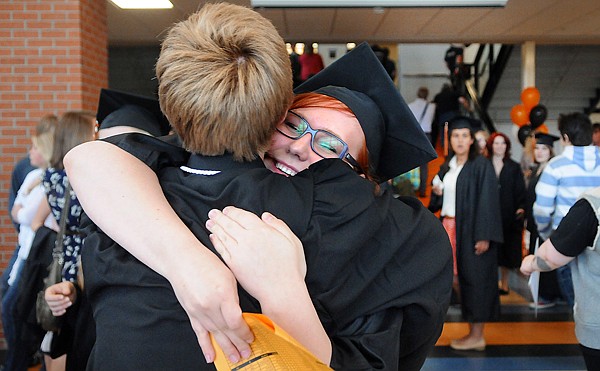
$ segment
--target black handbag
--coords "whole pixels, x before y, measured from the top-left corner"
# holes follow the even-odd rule
[[[62,269],[64,264],[63,245],[64,236],[66,231],[66,220],[69,213],[70,197],[71,186],[68,183],[65,193],[65,203],[62,211],[60,223],[60,229],[55,242],[54,248],[52,253],[53,259],[48,268],[49,275],[44,280],[44,288],[37,294],[36,303],[36,318],[39,325],[46,331],[58,332],[61,327],[63,316],[55,317],[45,299],[45,290],[51,286],[62,281]]]

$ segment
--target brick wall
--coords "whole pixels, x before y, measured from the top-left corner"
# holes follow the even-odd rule
[[[16,245],[17,237],[7,211],[11,172],[15,162],[26,154],[30,143],[30,137],[39,118],[48,113],[61,114],[68,110],[96,110],[99,89],[108,85],[106,1],[100,0],[2,0],[0,4],[0,271],[4,270]]]

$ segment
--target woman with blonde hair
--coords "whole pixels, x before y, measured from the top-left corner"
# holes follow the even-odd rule
[[[37,126],[35,135],[31,137],[32,143],[29,153],[31,164],[37,168],[28,173],[18,191],[11,213],[14,222],[19,225],[18,247],[15,251],[14,264],[9,266],[8,287],[2,298],[2,320],[7,347],[7,352],[4,367],[9,370],[22,370],[26,369],[40,340],[29,326],[24,321],[16,309],[19,293],[19,284],[23,266],[30,252],[35,234],[32,228],[32,223],[37,210],[45,197],[41,183],[44,170],[48,166],[53,146],[54,131],[57,124],[57,118],[53,115],[47,115],[41,118]],[[48,227],[54,227],[53,219],[49,217],[42,222]]]

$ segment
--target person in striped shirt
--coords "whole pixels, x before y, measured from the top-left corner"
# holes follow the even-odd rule
[[[541,239],[545,240],[558,226],[571,207],[585,190],[600,186],[600,149],[592,144],[592,124],[588,117],[581,113],[560,114],[558,121],[558,127],[563,148],[563,153],[551,159],[542,174],[535,189],[536,195],[536,200],[533,206],[534,218],[538,228]],[[573,305],[573,292],[570,268],[566,266],[557,270],[562,295],[569,305]]]

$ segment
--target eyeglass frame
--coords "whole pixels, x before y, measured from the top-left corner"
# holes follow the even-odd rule
[[[321,129],[315,129],[311,127],[308,121],[302,116],[298,114],[292,110],[288,110],[288,113],[293,115],[300,119],[306,126],[305,130],[297,137],[293,137],[285,133],[279,129],[279,125],[283,125],[280,123],[276,129],[279,133],[290,139],[295,140],[302,138],[305,134],[309,133],[311,136],[310,146],[312,151],[320,157],[326,159],[329,157],[325,157],[316,151],[314,147],[314,142],[317,132],[324,132],[340,141],[343,144],[344,148],[341,154],[337,158],[342,160],[346,160],[359,174],[367,174],[362,167],[358,162],[349,152],[349,147],[346,142],[334,134],[329,131]]]

